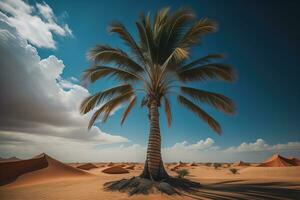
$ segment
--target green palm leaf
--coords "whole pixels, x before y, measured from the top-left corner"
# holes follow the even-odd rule
[[[89,123],[88,128],[90,129],[93,125],[98,117],[102,114],[102,121],[105,122],[113,110],[123,103],[129,100],[133,97],[134,93],[135,92],[130,91],[126,93],[118,96],[109,100],[96,111],[92,116]]]
[[[141,66],[128,56],[128,54],[123,51],[119,49],[113,48],[106,45],[97,45],[97,46],[93,48],[89,51],[87,55],[88,59],[95,62],[96,63],[100,62],[101,63],[114,63],[118,65],[119,67],[138,72],[144,71],[143,67]]]
[[[143,62],[144,61],[144,57],[142,52],[140,48],[131,35],[127,30],[123,24],[119,22],[115,22],[110,25],[109,30],[110,32],[117,33],[118,35],[132,51],[136,56],[137,57]]]
[[[230,114],[233,114],[235,110],[233,101],[229,98],[223,95],[194,88],[186,87],[182,87],[180,88],[182,93],[188,95],[194,99],[195,99],[204,103],[211,105],[220,111]]]
[[[186,33],[183,37],[181,41],[179,46],[184,47],[189,47],[198,43],[199,43],[199,39],[203,36],[209,33],[215,32],[217,29],[217,23],[207,18],[202,18],[194,23]]]
[[[95,82],[97,80],[108,76],[117,78],[118,80],[125,81],[134,81],[141,80],[141,78],[134,72],[130,72],[126,70],[111,67],[103,66],[95,66],[97,67],[93,67],[85,71],[84,74],[83,79],[87,79],[91,81],[91,82]]]
[[[130,101],[127,108],[126,109],[123,114],[121,120],[121,125],[123,124],[128,115],[131,111],[134,106],[135,106],[137,97],[135,95]]]
[[[235,80],[235,74],[231,67],[227,65],[219,63],[211,63],[213,64],[208,64],[188,69],[176,72],[180,80],[184,82],[193,81],[217,80],[221,80],[231,82]]]
[[[196,61],[193,61],[179,68],[179,71],[181,71],[189,69],[193,67],[198,67],[195,65],[205,64],[209,62],[213,59],[225,58],[223,54],[210,54],[206,56],[205,56],[195,60]]]
[[[123,85],[116,86],[103,91],[99,92],[84,99],[84,100],[81,104],[80,109],[82,114],[85,114],[91,110],[102,102],[106,100],[104,99],[108,99],[111,98],[116,95],[124,94],[130,91],[133,91],[133,88],[128,84],[121,84]]]
[[[209,125],[213,130],[219,134],[221,134],[221,128],[218,122],[209,115],[203,110],[191,101],[184,97],[185,96],[178,95],[178,97],[177,98],[179,103],[194,113]]]

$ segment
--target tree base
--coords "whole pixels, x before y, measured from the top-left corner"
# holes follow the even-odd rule
[[[158,193],[157,192],[163,193],[169,195],[173,195],[175,194],[180,195],[182,191],[185,192],[190,192],[195,191],[201,187],[200,183],[194,182],[183,178],[179,178],[169,177],[163,180],[159,181],[153,181],[149,179],[140,177],[133,177],[130,179],[124,179],[116,181],[109,182],[104,184],[104,188],[105,190],[114,191],[126,192],[130,195],[141,194]]]
[[[149,179],[153,181],[160,181],[166,179],[170,177],[166,171],[163,164],[162,159],[161,161],[158,173],[151,173],[151,172],[148,166],[148,161],[146,160],[144,168],[142,174],[139,176],[140,178]]]

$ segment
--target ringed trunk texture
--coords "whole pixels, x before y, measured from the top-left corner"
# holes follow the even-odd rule
[[[164,179],[169,177],[169,176],[165,170],[162,159],[161,154],[161,139],[159,123],[159,116],[158,105],[156,101],[151,101],[149,108],[149,109],[150,131],[148,143],[147,156],[143,172],[140,176],[144,178],[146,178],[157,181]]]

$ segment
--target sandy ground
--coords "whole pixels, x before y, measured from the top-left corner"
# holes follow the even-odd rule
[[[160,194],[141,195],[129,196],[125,193],[103,191],[103,184],[106,182],[139,175],[141,172],[141,166],[137,166],[135,170],[130,170],[129,174],[106,174],[101,171],[106,168],[101,164],[99,168],[93,169],[88,172],[92,175],[61,179],[52,179],[47,182],[37,182],[31,183],[29,180],[31,175],[25,174],[21,176],[14,182],[0,187],[0,200],[48,200],[52,199],[59,200],[67,199],[90,200],[99,200],[130,199],[134,200],[153,199],[208,199],[219,200],[249,199],[253,200],[258,199],[300,199],[300,167],[275,167],[271,168],[267,167],[234,167],[239,169],[238,174],[232,174],[228,167],[216,169],[212,167],[202,166],[186,166],[191,174],[186,178],[202,183],[202,188],[198,191],[193,193],[171,196]],[[175,175],[173,171],[168,170],[171,175]],[[172,165],[167,168],[170,169]]]

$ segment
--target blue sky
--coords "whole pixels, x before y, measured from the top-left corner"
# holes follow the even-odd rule
[[[80,79],[82,71],[89,66],[85,56],[87,51],[96,44],[107,44],[126,49],[117,36],[108,34],[107,29],[108,25],[115,20],[121,21],[135,37],[136,35],[134,22],[138,19],[140,12],[154,12],[158,9],[168,6],[173,10],[185,6],[192,7],[199,17],[210,17],[219,23],[219,31],[204,38],[202,45],[194,49],[191,56],[193,58],[211,53],[224,53],[226,57],[223,62],[233,66],[238,75],[238,80],[232,84],[217,82],[198,83],[197,86],[204,89],[222,93],[232,98],[236,102],[237,112],[235,116],[228,116],[218,112],[211,108],[202,106],[221,123],[224,135],[218,136],[204,123],[192,114],[178,106],[176,101],[172,101],[173,117],[172,128],[167,128],[165,117],[162,112],[161,117],[162,147],[169,147],[179,142],[186,141],[191,144],[210,137],[220,149],[239,145],[244,142],[254,142],[261,138],[270,145],[300,141],[300,114],[300,87],[298,75],[300,71],[300,63],[297,50],[300,44],[300,30],[297,20],[300,16],[298,11],[299,3],[290,0],[287,4],[280,1],[207,1],[117,1],[113,0],[105,1],[70,1],[48,0],[43,3],[48,5],[52,8],[58,24],[67,24],[73,35],[65,38],[57,34],[53,34],[56,45],[56,49],[36,47],[39,56],[44,59],[52,55],[63,61],[64,67],[61,77],[67,80],[72,76]],[[104,124],[98,124],[99,129],[107,133],[115,133],[130,140],[129,144],[137,144],[143,146],[147,145],[148,129],[147,110],[136,107],[123,126],[119,125],[121,112],[117,112]],[[88,87],[90,93],[106,88],[116,83],[112,81],[100,81]],[[28,1],[29,6],[44,2],[39,1]],[[295,153],[299,156],[299,150]]]
[[[182,109],[173,102],[174,122],[171,128],[166,128],[166,123],[162,115],[162,124],[163,144],[168,145],[181,140],[193,141],[202,138],[211,137],[223,146],[228,146],[247,141],[253,141],[257,138],[263,138],[272,143],[285,142],[299,139],[299,114],[300,88],[297,84],[297,75],[300,71],[299,60],[296,55],[296,48],[299,43],[299,34],[294,33],[298,28],[291,27],[297,16],[295,7],[291,1],[288,6],[278,2],[270,3],[264,2],[214,1],[165,1],[159,2],[145,1],[128,1],[131,3],[124,3],[124,1],[77,1],[71,3],[67,1],[46,1],[58,14],[68,12],[68,17],[64,18],[72,29],[74,38],[60,40],[56,51],[41,50],[41,57],[53,54],[62,59],[67,67],[63,75],[65,77],[74,76],[79,78],[81,73],[88,65],[85,55],[88,49],[97,44],[105,43],[115,46],[125,48],[116,35],[107,34],[107,26],[113,21],[118,20],[125,24],[132,34],[136,33],[134,23],[138,18],[140,12],[154,12],[158,9],[167,6],[176,9],[182,6],[188,6],[194,9],[199,17],[209,17],[219,22],[220,29],[217,33],[207,36],[201,46],[193,51],[193,56],[199,56],[211,53],[224,53],[227,58],[223,61],[233,66],[238,74],[238,81],[233,84],[208,82],[199,87],[223,93],[233,98],[237,106],[237,114],[232,117],[216,112],[212,109],[207,109],[221,124],[225,134],[220,137],[215,134],[203,123],[192,114]],[[147,136],[147,119],[146,112],[139,109],[132,113],[123,127],[119,126],[120,113],[116,114],[105,124],[98,125],[104,130],[120,133],[136,143],[145,143]],[[89,87],[92,92],[110,86],[114,83],[107,84],[103,81]]]

